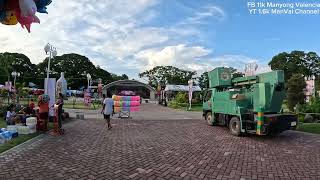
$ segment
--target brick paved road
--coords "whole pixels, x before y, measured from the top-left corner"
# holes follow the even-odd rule
[[[287,132],[277,137],[234,137],[229,134],[227,128],[219,127],[208,127],[203,121],[195,120],[173,120],[169,121],[145,120],[113,120],[114,127],[111,131],[107,131],[102,120],[77,120],[66,125],[66,136],[56,138],[48,136],[39,137],[24,145],[0,155],[0,179],[137,179],[249,179],[320,179],[320,136],[296,132]]]

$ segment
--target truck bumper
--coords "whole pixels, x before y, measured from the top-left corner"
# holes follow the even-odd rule
[[[288,114],[289,115],[282,114],[280,115],[265,115],[265,119],[266,121],[264,125],[265,134],[277,134],[287,130],[295,130],[298,124],[298,120],[296,116]]]

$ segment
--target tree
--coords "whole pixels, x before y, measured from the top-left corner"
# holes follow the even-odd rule
[[[87,82],[87,73],[89,73],[94,81],[98,79],[98,78],[102,78],[103,83],[108,83],[113,81],[113,75],[107,71],[99,67],[95,67],[91,61],[87,57],[77,54],[66,54],[59,56],[54,57],[51,61],[50,73],[50,77],[59,78],[61,72],[64,72],[66,78],[68,82],[68,86],[74,89],[78,89],[81,87],[86,86]],[[46,77],[46,68],[48,64],[48,57],[42,63],[38,64],[37,69],[38,76],[44,78]]]
[[[290,53],[283,52],[273,57],[269,64],[270,65],[272,70],[283,70],[285,75],[285,81],[289,80],[292,75],[296,73],[301,74],[305,76],[316,75],[314,76],[319,76],[320,74],[320,59],[318,55],[314,52],[310,52],[306,53],[303,51],[293,51]]]
[[[6,81],[10,80],[10,74],[12,67],[12,65],[11,67],[13,57],[10,54],[6,53],[0,53],[0,82],[3,83]]]
[[[292,112],[296,104],[304,104],[305,100],[304,88],[306,87],[306,83],[304,79],[303,75],[299,74],[293,74],[288,81],[287,86],[288,87],[287,94],[287,101],[288,107]]]
[[[96,69],[95,74],[94,72],[95,77],[100,78],[101,78],[103,83],[106,84],[107,84],[113,81],[113,77],[112,77],[111,73],[110,73],[107,71],[101,68],[99,67],[101,66],[97,66]]]
[[[203,72],[199,78],[198,76],[198,79],[199,85],[201,89],[205,89],[209,88],[209,81],[208,72],[204,72],[204,74]]]
[[[122,74],[121,78],[124,80],[130,79],[129,78],[126,74]]]
[[[0,58],[1,64],[0,62],[1,68],[0,67],[1,71],[5,73],[1,74],[0,81],[1,82],[7,81],[10,78],[12,70],[20,73],[20,76],[19,81],[26,84],[32,81],[37,78],[36,77],[34,72],[36,65],[32,64],[29,58],[23,54],[15,53],[10,53],[6,52],[4,53],[0,53]]]
[[[190,71],[184,70],[171,66],[157,66],[152,69],[141,73],[139,75],[140,78],[147,78],[149,82],[149,86],[150,85],[155,88],[157,87],[160,82],[160,85],[171,84],[179,84],[183,85],[188,83],[188,79],[189,80],[197,73],[194,71]]]

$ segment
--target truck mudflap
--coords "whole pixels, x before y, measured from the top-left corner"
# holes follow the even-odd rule
[[[264,116],[265,121],[264,126],[265,134],[278,134],[284,131],[289,130],[295,130],[298,124],[298,120],[296,116],[291,114],[275,114],[269,115],[267,114],[265,115]]]

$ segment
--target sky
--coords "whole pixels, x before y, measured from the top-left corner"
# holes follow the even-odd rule
[[[23,53],[29,57],[33,63],[40,63],[46,56],[43,49],[48,42],[56,47],[59,55],[67,53],[78,53],[87,57],[95,64],[110,72],[118,74],[126,74],[131,78],[138,79],[138,73],[152,68],[157,65],[171,65],[183,69],[197,71],[199,75],[218,66],[230,66],[243,71],[245,63],[256,62],[259,66],[258,72],[269,71],[268,63],[274,55],[286,51],[298,50],[319,52],[319,41],[320,15],[251,15],[247,7],[249,0],[134,0],[82,0],[72,1],[54,0],[48,8],[49,14],[38,14],[42,24],[33,24],[30,34],[19,25],[13,26],[1,25],[0,30],[0,52],[18,52]],[[268,2],[304,2],[297,0],[288,1],[274,0],[269,0]],[[250,0],[254,2],[267,2],[263,0]],[[306,2],[318,2],[310,0]]]

